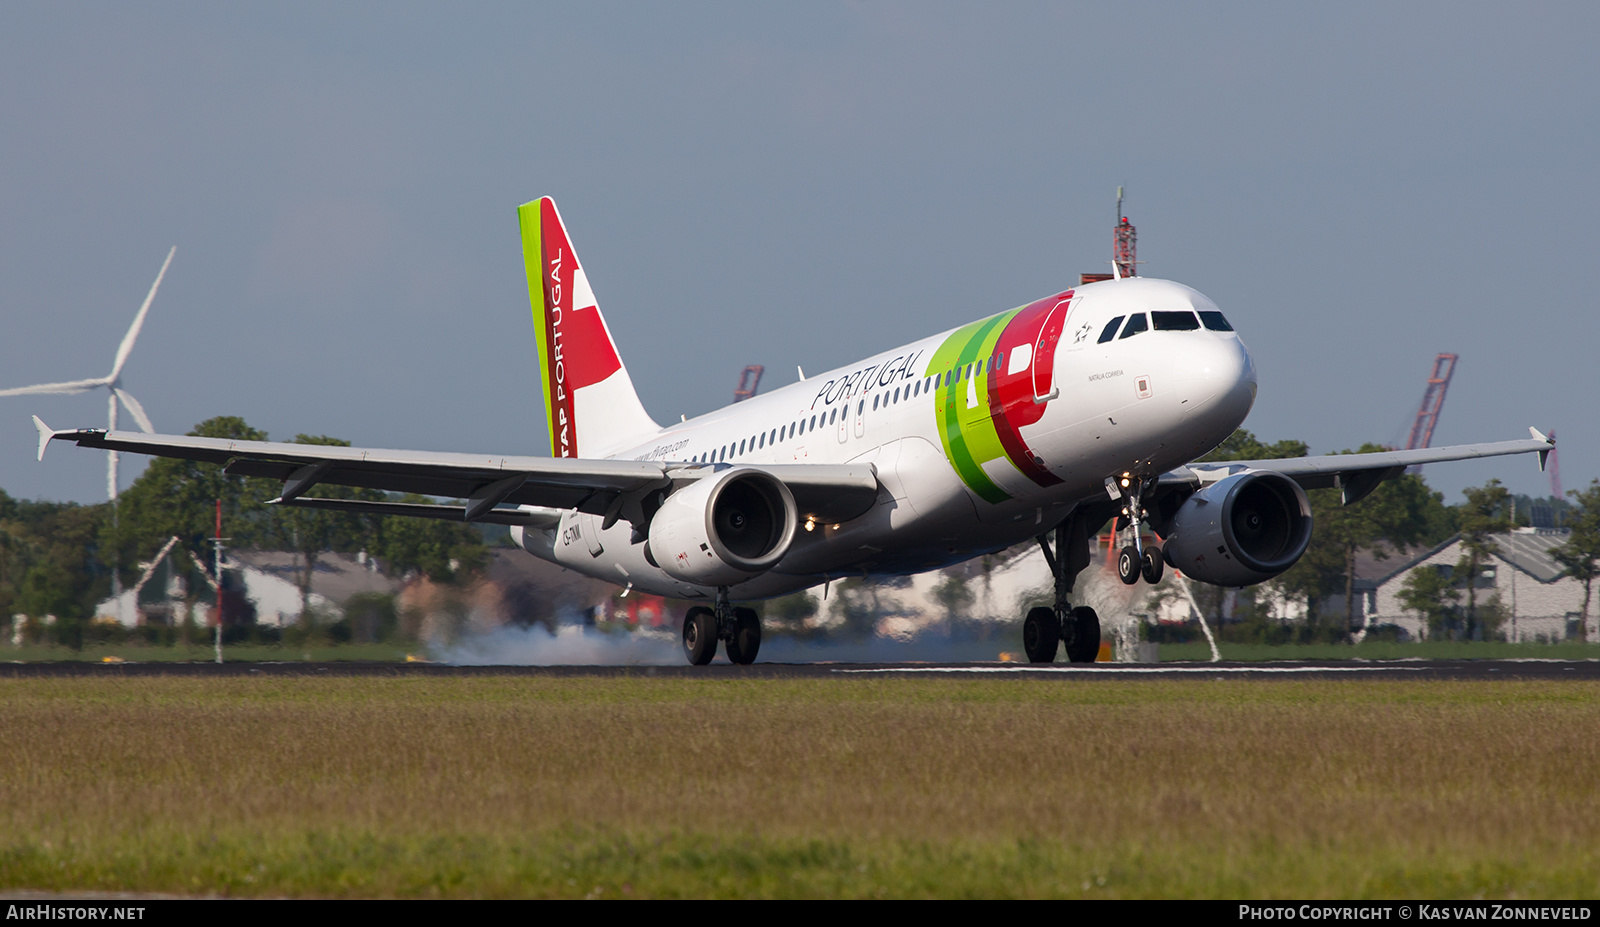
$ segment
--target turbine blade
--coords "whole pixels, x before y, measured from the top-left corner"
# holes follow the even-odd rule
[[[0,390],[0,397],[16,395],[45,394],[73,394],[83,392],[109,384],[109,380],[102,378],[81,380],[42,384],[24,387]]]
[[[146,433],[154,433],[155,431],[151,422],[141,405],[130,393],[118,387],[113,387],[113,392],[132,416],[142,431]]]
[[[144,322],[149,309],[176,251],[176,247],[172,246],[134,321],[117,350],[112,371],[107,378],[108,382],[115,382],[127,360]]]

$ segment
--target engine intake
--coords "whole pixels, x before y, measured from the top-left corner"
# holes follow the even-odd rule
[[[648,534],[650,552],[663,571],[678,580],[706,586],[731,585],[765,573],[786,554],[795,536],[799,513],[791,492],[783,482],[766,471],[747,468],[733,468],[698,481],[668,497],[652,518]]]
[[[1271,470],[1238,472],[1193,495],[1176,511],[1164,541],[1163,553],[1167,563],[1200,581],[1225,586],[1245,586],[1269,580],[1292,567],[1308,548],[1313,520],[1309,502],[1303,489],[1289,477]]]

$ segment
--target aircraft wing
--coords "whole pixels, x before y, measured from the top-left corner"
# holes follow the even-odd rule
[[[1255,460],[1237,460],[1190,464],[1186,469],[1163,476],[1161,481],[1211,483],[1232,473],[1247,469],[1276,471],[1289,476],[1305,489],[1342,488],[1345,505],[1367,496],[1383,480],[1398,477],[1409,467],[1430,463],[1526,453],[1538,453],[1541,471],[1555,442],[1530,427],[1531,439],[1372,453]]]
[[[230,475],[279,479],[285,483],[277,504],[498,523],[548,525],[567,509],[643,524],[659,502],[649,498],[663,490],[728,469],[726,464],[683,465],[667,462],[482,455],[237,440],[88,429],[52,430],[35,416],[40,437],[39,458],[51,440],[67,440],[82,446],[218,464]],[[878,497],[876,470],[869,465],[758,465],[788,485],[801,512],[825,521],[841,521],[867,511]],[[324,499],[302,495],[318,483],[467,500],[464,506]],[[496,508],[503,504],[537,507],[534,511]]]

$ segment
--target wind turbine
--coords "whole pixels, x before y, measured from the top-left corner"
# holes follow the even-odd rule
[[[124,406],[144,433],[154,433],[154,428],[139,401],[120,386],[120,377],[152,303],[176,251],[175,245],[170,251],[136,316],[116,352],[111,372],[105,377],[44,384],[0,390],[0,397],[37,394],[74,394],[87,392],[103,387],[108,388],[108,430],[116,430],[118,422],[118,402]],[[108,491],[110,501],[115,504],[118,497],[118,452],[111,450],[108,454]]]

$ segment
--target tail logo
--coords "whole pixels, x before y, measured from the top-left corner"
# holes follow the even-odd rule
[[[585,272],[552,201],[547,196],[518,207],[526,278],[539,341],[541,384],[553,456],[569,458],[598,455],[659,432],[661,427],[648,416],[639,400],[604,321]]]
[[[564,250],[557,246],[555,256],[549,261],[548,290],[550,296],[548,301],[549,335],[553,388],[557,415],[558,457],[572,457],[569,406],[565,385],[565,366],[562,344],[562,299],[564,291],[560,276],[563,263]]]

